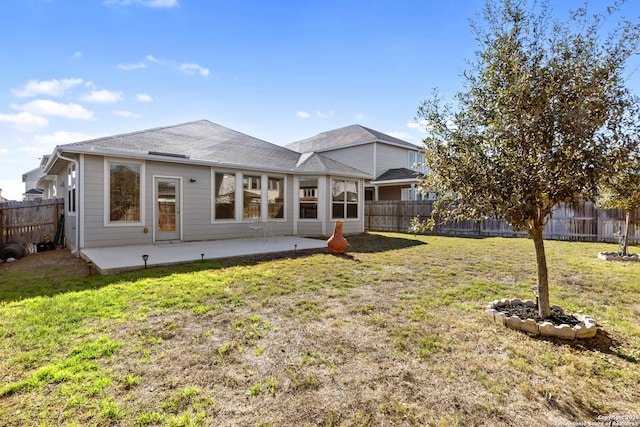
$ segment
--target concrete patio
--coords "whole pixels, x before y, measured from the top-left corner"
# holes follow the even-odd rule
[[[142,255],[148,255],[147,267],[176,264],[198,261],[203,259],[207,260],[233,257],[285,252],[291,252],[312,249],[321,249],[327,247],[326,240],[287,236],[279,236],[266,239],[261,237],[241,239],[189,242],[159,243],[155,244],[82,249],[82,258],[93,263],[93,270],[103,274],[108,274],[144,268],[145,264]]]

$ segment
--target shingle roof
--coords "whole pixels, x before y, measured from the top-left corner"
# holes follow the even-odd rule
[[[396,168],[394,169],[389,169],[374,180],[376,182],[388,181],[401,180],[413,180],[418,179],[422,176],[418,172],[405,168]]]
[[[419,147],[408,142],[368,128],[355,124],[348,126],[321,133],[310,138],[288,144],[283,147],[302,153],[309,152],[320,152],[340,147],[356,145],[378,141],[401,146],[412,149],[419,149]]]
[[[150,157],[167,160],[181,159],[186,162],[211,163],[268,170],[286,170],[309,173],[326,171],[350,175],[367,176],[363,172],[331,160],[331,164],[319,162],[312,164],[298,164],[301,157],[300,153],[250,136],[211,122],[206,119],[182,124],[117,135],[58,146],[57,151],[82,152],[87,153],[121,155],[136,157]],[[314,165],[321,169],[314,169]]]

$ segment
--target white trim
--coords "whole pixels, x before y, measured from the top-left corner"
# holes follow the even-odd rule
[[[77,171],[76,186],[76,190],[79,194],[78,206],[75,208],[80,211],[79,214],[77,227],[79,227],[78,236],[79,242],[77,243],[78,249],[85,248],[85,223],[84,219],[85,207],[85,187],[82,179],[78,179],[80,176],[80,172],[81,170],[84,178],[85,164],[85,155],[80,153],[79,164],[79,171]]]
[[[146,184],[146,163],[143,161],[137,161],[130,159],[127,161],[121,160],[120,158],[104,157],[103,162],[104,166],[103,185],[104,190],[103,197],[104,208],[103,221],[103,225],[105,228],[118,227],[124,227],[145,226]],[[134,222],[110,222],[110,171],[109,164],[114,163],[137,165],[140,165],[140,221]]]

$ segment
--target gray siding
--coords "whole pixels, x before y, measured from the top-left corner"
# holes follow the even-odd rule
[[[404,148],[378,143],[377,146],[377,160],[375,177],[378,177],[389,169],[404,168],[408,168],[408,154],[410,150]]]
[[[375,178],[375,173],[374,144],[368,144],[351,147],[346,147],[335,150],[322,152],[322,154],[334,160],[362,171],[371,175],[371,178]]]

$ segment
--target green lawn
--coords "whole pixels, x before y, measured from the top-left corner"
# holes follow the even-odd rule
[[[345,256],[306,252],[280,258],[204,262],[110,276],[79,274],[61,267],[53,275],[37,271],[11,275],[0,267],[0,425],[66,426],[110,425],[136,426],[283,425],[363,426],[396,425],[472,426],[476,425],[551,426],[559,422],[595,421],[606,415],[640,416],[640,263],[619,263],[597,260],[596,253],[617,247],[603,243],[546,242],[552,303],[596,318],[600,330],[594,339],[570,342],[534,337],[490,323],[482,311],[489,301],[507,297],[531,298],[536,276],[533,243],[527,239],[471,239],[374,233],[348,237],[351,246]]]

